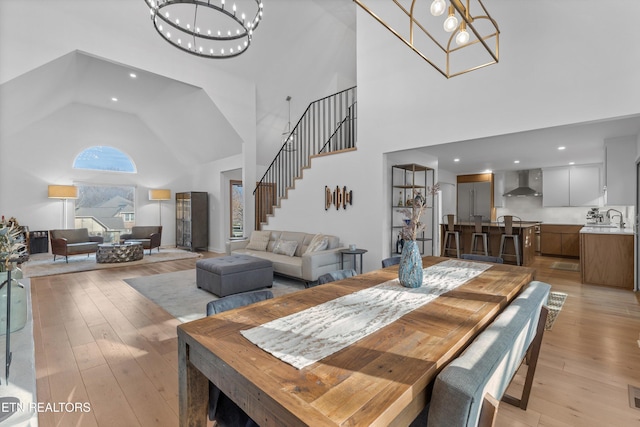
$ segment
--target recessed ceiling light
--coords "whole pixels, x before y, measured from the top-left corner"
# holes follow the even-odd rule
[[[113,97],[110,99],[114,102],[117,102],[118,100],[118,98],[114,97]]]
[[[492,170],[490,169],[488,169],[483,172],[484,173],[492,173]]]
[[[514,160],[515,165],[516,164],[519,164],[521,162],[518,160]]]
[[[572,161],[573,162],[569,162],[569,165],[573,165],[576,163]]]
[[[560,146],[559,145],[558,150],[564,150],[567,148],[564,146]]]
[[[459,158],[455,158],[454,161],[454,162],[458,162],[461,160]]]
[[[138,76],[134,73],[130,73],[129,75],[131,78],[135,78]]]

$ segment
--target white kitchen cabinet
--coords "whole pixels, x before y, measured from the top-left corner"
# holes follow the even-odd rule
[[[602,201],[601,197],[602,193],[602,189],[600,175],[600,165],[582,165],[577,166],[543,169],[543,206],[547,207],[558,206],[600,206]]]
[[[550,169],[543,169],[543,207],[569,206],[569,168],[554,168]]]
[[[597,165],[586,165],[582,166],[570,167],[570,180],[569,184],[570,190],[570,206],[602,206],[601,200],[602,190],[600,175],[600,167]]]
[[[637,156],[637,144],[635,136],[606,139],[604,142],[605,148],[605,183],[607,190],[607,195],[606,206],[626,206],[635,204],[635,192],[633,191],[635,180],[635,160]]]

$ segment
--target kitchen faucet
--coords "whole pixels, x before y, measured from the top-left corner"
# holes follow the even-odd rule
[[[623,216],[621,212],[615,209],[608,209],[606,213],[606,217],[610,219],[614,217],[619,216],[620,218],[620,222],[619,224],[620,228],[624,228]],[[611,216],[610,213],[612,211],[618,213]]]

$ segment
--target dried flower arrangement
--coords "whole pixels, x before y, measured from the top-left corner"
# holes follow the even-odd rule
[[[404,214],[407,219],[405,221],[406,225],[402,228],[401,235],[402,239],[407,240],[416,240],[420,232],[425,229],[426,225],[419,221],[427,207],[427,199],[414,189],[414,196],[412,205],[408,207],[399,210],[400,213]],[[433,187],[427,187],[426,196],[435,196],[440,189],[440,184],[436,183]]]

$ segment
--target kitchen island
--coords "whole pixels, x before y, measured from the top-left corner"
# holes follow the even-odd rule
[[[632,229],[628,228],[594,226],[584,226],[580,232],[580,266],[582,283],[609,286],[633,290],[634,284],[634,234]]]
[[[536,251],[535,236],[535,226],[539,223],[533,222],[527,222],[523,221],[521,224],[514,222],[513,227],[514,232],[519,235],[520,253],[523,266],[528,266],[533,263]],[[503,230],[498,222],[482,222],[482,231],[489,235],[488,247],[489,255],[497,257],[499,254],[501,235]],[[471,239],[472,235],[475,231],[475,224],[472,222],[465,222],[461,221],[455,223],[455,229],[461,232],[460,236],[461,242],[461,253],[471,253]],[[513,250],[513,246],[512,239],[507,239],[505,246],[504,263],[516,265],[516,259]],[[447,225],[441,223],[441,249],[444,244],[444,235]],[[480,242],[477,247],[480,248]]]

